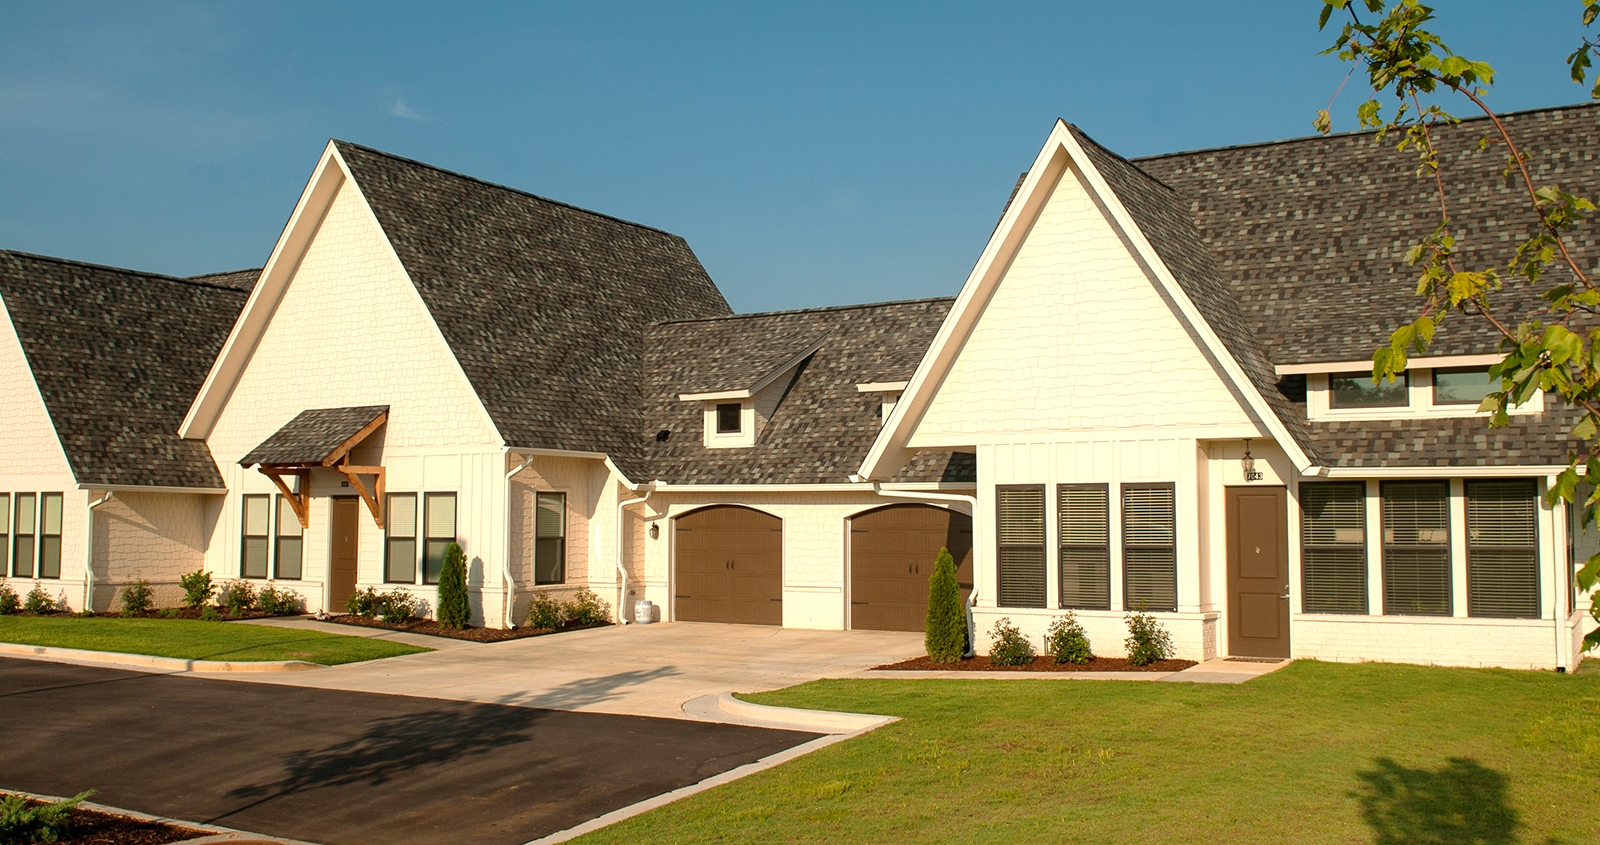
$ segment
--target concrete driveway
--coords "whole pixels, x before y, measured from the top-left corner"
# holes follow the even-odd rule
[[[307,628],[341,634],[384,637],[430,647],[438,651],[302,672],[217,676],[233,680],[382,693],[585,712],[687,718],[682,705],[690,700],[727,691],[752,692],[780,688],[820,678],[849,675],[874,666],[922,655],[924,637],[918,633],[862,631],[814,631],[757,626],[682,622],[608,627],[488,644],[413,635],[299,619],[253,623]]]

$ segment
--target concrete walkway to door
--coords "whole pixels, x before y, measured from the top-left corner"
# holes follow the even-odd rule
[[[752,692],[781,688],[820,678],[843,676],[923,654],[923,636],[918,633],[863,631],[817,631],[748,625],[679,622],[609,627],[486,644],[297,619],[228,624],[265,624],[360,636],[380,636],[431,647],[437,651],[303,672],[255,673],[249,676],[203,673],[189,674],[239,681],[405,695],[575,711],[692,719],[681,707],[686,701],[727,691]]]

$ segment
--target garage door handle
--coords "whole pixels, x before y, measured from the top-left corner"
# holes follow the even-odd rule
[[[852,601],[851,604],[855,606],[861,606],[868,605],[868,602],[860,601]]]
[[[776,602],[780,602],[783,600],[780,598],[770,598],[769,601]]]
[[[687,599],[692,598],[691,596],[679,594],[675,594],[675,598],[682,599]]]

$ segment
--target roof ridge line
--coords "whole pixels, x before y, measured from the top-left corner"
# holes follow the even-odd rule
[[[1144,170],[1134,161],[1127,158],[1105,146],[1076,124],[1069,122],[1065,122],[1079,136],[1115,159],[1131,167],[1145,177],[1175,195],[1179,195],[1178,191],[1167,183]]]
[[[260,273],[265,267],[257,267],[255,268],[242,268],[234,270],[197,274],[186,277],[177,277],[189,280],[196,280],[216,276],[231,275],[248,272]]]
[[[1166,152],[1137,157],[1128,161],[1133,163],[1170,157],[1185,156],[1211,152],[1220,152],[1300,143],[1361,135],[1371,135],[1374,129],[1357,129],[1323,135],[1300,136],[1289,138]],[[1564,105],[1495,113],[1496,117],[1502,118],[1524,116],[1532,114],[1569,111],[1600,106],[1600,100]],[[1457,124],[1488,120],[1487,114],[1458,119]]]
[[[524,196],[596,217],[655,232],[683,240],[682,236],[662,229],[600,212],[555,199],[459,172],[418,160],[409,158],[353,142],[331,139],[335,144],[347,146],[387,158],[435,171],[446,175]]]
[[[740,319],[813,313],[818,313],[901,305],[948,301],[953,302],[957,297],[945,296],[845,305],[739,314],[734,314],[653,322],[649,326],[677,325],[687,323],[721,321]]]
[[[161,273],[143,271],[73,259],[24,252],[19,250],[1,249],[0,254],[16,256],[60,264],[114,272],[130,275],[176,282],[206,288],[229,291],[248,295],[249,291],[243,291],[230,286],[198,281],[198,277],[182,277]],[[223,271],[218,273],[202,274],[202,276],[223,275],[243,271]]]

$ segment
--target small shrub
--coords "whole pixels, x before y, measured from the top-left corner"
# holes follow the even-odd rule
[[[1033,646],[1007,616],[996,621],[990,632],[992,642],[988,656],[993,664],[1001,666],[1020,666],[1030,664],[1035,656]]]
[[[470,619],[471,610],[466,584],[466,564],[463,550],[458,543],[452,542],[446,550],[440,574],[439,590],[438,620],[444,627],[457,628],[466,627]]]
[[[175,608],[166,608],[159,611],[159,615],[163,618],[175,618],[179,617],[180,613],[179,609]]]
[[[1131,664],[1135,666],[1145,666],[1173,656],[1174,652],[1169,633],[1153,618],[1141,612],[1134,612],[1125,617],[1129,631],[1129,635],[1125,642]]]
[[[571,625],[580,626],[607,624],[611,621],[609,605],[595,593],[586,588],[582,588],[575,593],[572,599],[565,603],[562,609],[562,615]]]
[[[1046,649],[1052,656],[1056,663],[1086,664],[1092,661],[1094,657],[1089,641],[1081,624],[1069,610],[1065,615],[1054,619],[1048,628],[1045,641]]]
[[[154,609],[154,591],[150,584],[147,580],[141,578],[134,583],[123,588],[120,593],[120,599],[125,613],[134,613],[149,612]]]
[[[198,618],[203,621],[211,621],[218,622],[222,621],[222,617],[215,605],[207,604],[202,607]]]
[[[925,623],[925,647],[929,657],[935,663],[946,664],[959,662],[965,654],[968,646],[965,612],[961,602],[955,562],[947,548],[942,548],[937,558],[934,573],[930,578],[928,610]]]
[[[45,614],[57,609],[56,601],[47,594],[40,584],[36,583],[27,595],[22,608],[30,614]]]
[[[417,612],[417,600],[407,590],[395,589],[379,595],[379,614],[383,622],[393,624],[402,624],[409,621],[415,617]]]
[[[95,792],[90,790],[59,802],[51,803],[45,802],[32,807],[27,807],[27,800],[18,795],[9,795],[0,800],[0,843],[56,843],[70,834],[70,813]]]
[[[562,623],[562,606],[545,591],[537,591],[532,594],[525,623],[528,628],[552,630],[560,627]]]
[[[196,608],[209,602],[216,593],[216,586],[213,582],[210,572],[203,570],[197,570],[181,576],[179,581],[180,585],[185,592],[185,606],[189,608]]]
[[[258,600],[256,590],[252,584],[244,580],[227,581],[221,588],[219,598],[222,605],[233,615],[240,616],[256,608]]]
[[[285,615],[299,613],[303,607],[303,598],[296,592],[285,589],[279,589],[269,585],[262,588],[257,597],[257,608],[263,612],[275,615]]]
[[[348,613],[366,618],[375,618],[381,611],[382,599],[379,593],[371,587],[353,593],[347,600],[346,609]]]
[[[21,608],[21,601],[15,590],[8,585],[0,584],[0,615],[9,615],[18,613]]]

